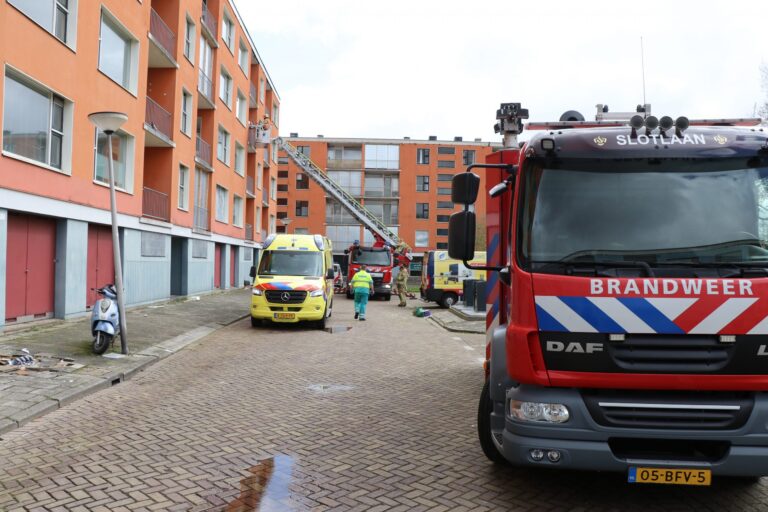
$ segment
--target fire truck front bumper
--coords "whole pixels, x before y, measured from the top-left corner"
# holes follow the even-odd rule
[[[507,460],[516,465],[571,469],[627,472],[632,467],[670,469],[708,469],[713,475],[742,476],[768,476],[768,393],[750,394],[748,408],[729,428],[680,428],[680,424],[669,420],[674,417],[689,418],[692,423],[705,424],[704,417],[723,418],[722,411],[735,411],[734,401],[725,401],[716,408],[717,399],[708,396],[705,403],[685,403],[674,397],[660,403],[658,391],[640,399],[636,393],[632,395],[636,403],[623,399],[601,399],[576,389],[544,388],[522,385],[508,391],[504,409],[503,428],[492,429],[494,443]],[[514,401],[538,404],[561,404],[568,408],[568,420],[561,423],[521,420],[510,415],[510,402]],[[498,403],[491,424],[501,428],[500,408]],[[652,418],[654,411],[667,415],[666,421]],[[643,427],[625,426],[634,422],[647,423]],[[706,407],[697,416],[699,406]],[[600,407],[610,412],[606,414],[600,411]]]

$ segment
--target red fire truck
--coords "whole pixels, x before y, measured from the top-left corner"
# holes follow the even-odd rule
[[[588,121],[572,110],[559,123],[530,123],[527,128],[540,130],[522,145],[516,139],[529,112],[513,102],[498,109],[496,130],[504,137],[503,149],[453,179],[452,200],[466,207],[450,217],[449,254],[455,259],[470,260],[474,255],[475,215],[468,207],[476,201],[480,181],[473,169],[482,168],[488,184],[487,229],[488,310],[485,379],[478,410],[479,441],[486,456],[495,462],[527,466],[626,472],[628,482],[709,485],[714,474],[754,478],[768,473],[768,134],[757,126],[759,119],[676,120],[652,116],[646,105],[630,118],[612,118],[599,105],[597,121]]]
[[[393,248],[380,236],[372,231],[375,241],[372,246],[363,246],[357,241],[344,252],[348,257],[347,283],[350,283],[355,274],[359,271],[361,266],[365,265],[374,282],[374,297],[381,297],[386,301],[390,301],[394,285],[394,269],[402,262],[410,263],[409,248],[401,243],[401,246]],[[352,290],[348,286],[346,294],[349,299],[353,299]]]

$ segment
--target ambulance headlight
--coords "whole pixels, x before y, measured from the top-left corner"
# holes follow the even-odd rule
[[[563,423],[569,420],[570,415],[567,407],[564,404],[550,403],[528,402],[515,400],[510,400],[510,416],[515,419],[527,422],[554,423]]]
[[[256,296],[260,296],[263,295],[263,291],[260,289],[254,287],[252,290],[252,294]]]
[[[322,289],[318,289],[311,292],[310,293],[310,297],[318,297],[323,296],[324,292]]]

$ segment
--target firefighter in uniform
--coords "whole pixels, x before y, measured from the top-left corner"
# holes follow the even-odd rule
[[[399,307],[403,307],[407,306],[406,298],[407,296],[407,281],[409,277],[409,273],[407,264],[403,262],[400,266],[396,279],[396,286],[398,295],[400,300]]]
[[[354,301],[355,313],[354,318],[363,321],[365,320],[365,314],[368,301],[369,295],[373,295],[374,291],[373,280],[371,276],[367,271],[367,267],[363,264],[359,271],[353,277],[349,284],[352,288],[354,295]]]

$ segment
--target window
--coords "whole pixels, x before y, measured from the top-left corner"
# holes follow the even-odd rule
[[[442,187],[438,187],[437,194],[440,195],[446,195],[450,196],[451,194],[451,188]]]
[[[438,209],[453,209],[454,205],[453,202],[449,201],[438,201],[437,206]]]
[[[367,176],[365,180],[365,197],[397,197],[399,194],[399,177],[396,175],[379,175],[373,174]]]
[[[280,192],[288,192],[288,185],[286,184],[278,184],[277,187],[277,191]]]
[[[248,48],[246,44],[241,40],[239,45],[238,62],[239,66],[245,75],[248,76],[250,53]]]
[[[297,172],[296,177],[296,190],[304,190],[309,189],[309,180],[307,176],[302,172]]]
[[[146,232],[141,232],[141,257],[165,257],[166,253],[166,235],[158,233]]]
[[[354,196],[360,196],[362,192],[362,173],[358,171],[327,171],[327,176],[333,180],[346,191]]]
[[[437,231],[437,236],[448,236],[449,232],[450,231],[446,228],[438,228]]]
[[[195,40],[195,24],[188,17],[186,20],[185,36],[184,45],[184,55],[188,60],[194,64]]]
[[[259,101],[262,103],[266,102],[265,101],[265,93],[266,91],[265,82],[264,78],[260,78],[259,85]]]
[[[454,174],[438,174],[437,181],[440,182],[451,182],[453,178]]]
[[[184,210],[188,210],[188,198],[189,168],[181,164],[179,167],[178,196],[178,208]]]
[[[287,179],[289,176],[289,172],[286,170],[281,170],[279,171],[278,172],[278,179]]]
[[[307,228],[295,228],[294,231],[295,234],[309,234],[309,229]]]
[[[365,144],[365,169],[399,169],[399,146],[395,145],[379,145]]]
[[[439,242],[436,244],[436,248],[439,250],[444,249],[442,250],[447,250],[448,248],[448,243],[443,242]]]
[[[245,172],[245,161],[246,157],[245,148],[235,141],[235,172],[241,176],[244,176]]]
[[[279,108],[277,105],[273,105],[272,114],[272,121],[275,126],[279,126]]]
[[[205,94],[210,96],[213,92],[211,83],[210,85],[210,79],[212,75],[213,55],[213,49],[202,34],[200,37],[200,53],[199,66],[204,76],[208,79],[208,83],[206,83],[206,88],[204,91],[201,87],[201,92],[207,93]]]
[[[33,21],[52,34],[64,43],[74,47],[75,39],[76,20],[69,14],[76,9],[77,0],[9,0],[9,3],[18,9]]]
[[[310,157],[310,146],[297,146],[297,151],[302,154],[308,157]]]
[[[199,259],[206,259],[208,256],[208,242],[204,241],[205,240],[191,239],[192,247],[192,257]]]
[[[233,49],[234,37],[234,27],[233,23],[225,13],[222,22],[222,33],[221,37],[227,47],[231,50]]]
[[[258,161],[257,166],[256,187],[260,190],[262,190],[263,176],[263,172],[262,163]]]
[[[420,192],[425,192],[429,191],[429,176],[417,176],[416,185],[416,190]]]
[[[231,109],[233,83],[232,78],[226,70],[222,67],[220,74],[220,90],[219,95],[220,99],[224,102],[227,107]]]
[[[287,218],[288,215],[287,212],[277,212],[277,220]],[[281,198],[278,198],[277,203],[278,205],[287,206],[287,198],[283,200],[285,202],[281,202]]]
[[[115,186],[129,192],[132,187],[132,158],[128,158],[132,153],[132,139],[126,134],[122,132],[117,132],[112,135],[112,155]],[[95,175],[94,180],[109,185],[108,152],[109,148],[107,143],[108,139],[107,135],[102,132],[97,130],[95,166]]]
[[[449,222],[450,216],[448,215],[437,215],[437,222]]]
[[[278,198],[276,203],[278,207],[279,206],[287,206],[288,202],[288,199],[286,198]],[[278,217],[282,216],[281,215],[280,211],[279,213],[278,211]],[[286,212],[281,212],[284,213]]]
[[[429,203],[416,203],[416,219],[429,219]]]
[[[237,93],[236,106],[236,113],[237,117],[241,124],[245,125],[247,120],[248,101],[245,95],[238,89]]]
[[[415,233],[415,247],[429,247],[429,235],[428,231],[417,230]]]
[[[272,233],[276,232],[276,218],[274,215],[270,215],[269,218],[269,231]]]
[[[136,84],[135,78],[138,55],[138,42],[124,29],[119,26],[106,12],[102,12],[98,66],[99,70],[126,89],[135,92]]]
[[[232,223],[234,226],[241,227],[243,226],[243,199],[236,195],[234,195],[233,202],[233,219]]]
[[[455,162],[452,160],[438,160],[438,168],[455,168]]]
[[[191,137],[192,131],[192,117],[193,99],[191,94],[185,90],[182,90],[181,120],[181,131],[185,134]]]
[[[467,166],[475,163],[475,150],[463,150],[463,165]]]
[[[21,77],[6,73],[3,120],[3,150],[38,162],[57,169],[68,171],[71,142],[71,103],[39,85]]]
[[[218,185],[216,187],[216,220],[223,223],[227,223],[228,217],[228,190]]]
[[[276,199],[277,193],[277,183],[275,178],[270,178],[270,195],[271,199]]]
[[[221,161],[227,165],[229,165],[230,146],[230,134],[219,125],[218,133],[217,152],[217,158]]]
[[[295,215],[298,217],[309,217],[309,201],[296,201],[296,206]]]
[[[278,158],[278,164],[282,165],[286,165],[289,163],[289,159],[286,155],[285,157],[281,156],[279,157]]]
[[[420,148],[418,149],[417,150],[417,164],[429,164],[430,149],[426,148]]]
[[[439,155],[454,155],[455,153],[455,148],[453,147],[438,147],[438,151],[437,151]]]

